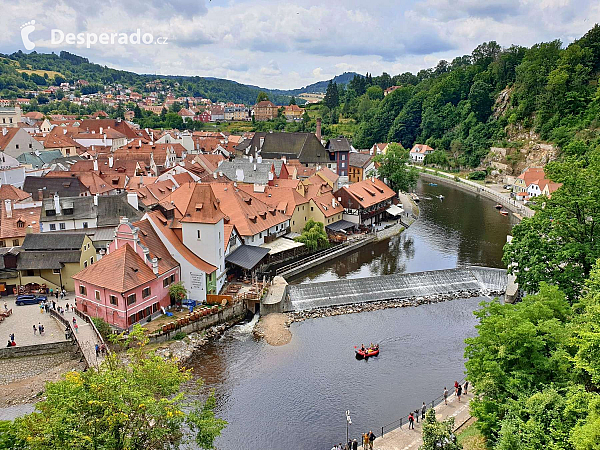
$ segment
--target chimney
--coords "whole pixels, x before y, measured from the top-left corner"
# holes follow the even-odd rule
[[[94,206],[96,206],[97,208],[98,204],[98,194],[95,194],[93,197]]]
[[[144,256],[144,260],[146,263],[150,262],[149,251],[150,250],[146,247],[144,247],[143,250]]]
[[[272,173],[271,170],[268,174],[268,179],[269,181],[273,181],[274,179],[273,171]]]
[[[244,180],[244,173],[243,169],[236,169],[236,181],[241,182],[245,181]]]
[[[112,168],[114,163],[113,156],[111,156],[113,155],[109,156],[108,161],[109,168]]]
[[[152,271],[153,269],[154,274],[158,276],[158,259],[155,257],[153,257],[151,262],[152,266]]]
[[[336,206],[335,198],[332,198],[332,207],[335,208]]]
[[[67,133],[67,129],[65,129],[67,128],[63,129],[63,135],[66,135]]]
[[[213,174],[213,178],[216,179],[217,179],[218,175],[217,172],[214,172]]]
[[[42,201],[43,199],[43,189],[38,189],[38,201]]]
[[[12,218],[12,203],[10,199],[5,199],[4,201],[6,213],[6,217],[8,218]]]
[[[140,148],[142,145],[142,141],[140,138],[139,141],[138,140],[139,143]]]
[[[138,203],[138,197],[136,192],[128,192],[127,195],[127,201],[131,206],[137,210],[139,206]]]
[[[93,169],[94,171],[98,171],[99,170],[98,166],[98,162],[97,159],[94,159],[93,162]]]
[[[55,211],[57,215],[61,213],[60,198],[58,194],[59,193],[55,193],[53,199],[54,201]]]
[[[2,131],[3,136],[4,136],[6,135],[8,131],[7,128],[3,128]]]
[[[128,222],[128,218],[125,216],[121,216],[120,219],[120,224],[127,224]]]
[[[319,141],[321,141],[322,136],[321,135],[321,118],[317,118],[316,121],[316,136]]]
[[[286,165],[287,161],[285,156],[281,156],[283,157],[281,158],[283,162],[284,165],[285,163]]]
[[[100,127],[99,130],[99,134],[103,134],[103,127]]]

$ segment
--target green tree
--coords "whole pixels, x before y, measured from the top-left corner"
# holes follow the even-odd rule
[[[178,282],[170,285],[169,288],[169,295],[171,299],[171,302],[175,302],[179,303],[187,297],[187,290],[184,286],[183,282]]]
[[[256,102],[257,104],[263,101],[269,100],[268,94],[263,91],[260,91],[257,96]]]
[[[304,243],[310,251],[314,251],[330,247],[329,246],[329,241],[323,223],[314,221],[313,219],[309,219],[305,225],[300,237],[295,238],[295,241]]]
[[[366,93],[369,99],[372,100],[379,100],[383,99],[383,91],[381,87],[379,86],[372,86],[367,89]]]
[[[485,122],[492,112],[491,108],[493,104],[492,93],[492,88],[487,83],[480,81],[475,81],[471,87],[469,94],[469,101],[471,106],[471,110],[475,113],[478,120],[482,122]]]
[[[114,354],[109,355],[98,369],[90,368],[84,372],[68,372],[62,381],[47,383],[44,400],[36,404],[36,411],[15,421],[16,435],[26,449],[86,449],[90,448],[123,450],[128,448],[161,449],[178,449],[192,441],[201,448],[213,448],[214,440],[225,426],[225,422],[215,417],[213,411],[215,400],[211,395],[205,403],[188,400],[180,390],[181,386],[190,380],[191,372],[178,366],[174,360],[166,360],[143,348],[147,340],[140,326],[136,325],[126,343],[138,342],[129,352],[127,363]]]
[[[504,261],[510,272],[516,275],[519,286],[527,292],[537,292],[540,282],[544,281],[558,285],[572,300],[579,293],[594,264],[600,256],[600,209],[600,150],[593,150],[587,159],[570,157],[561,162],[550,162],[545,169],[546,177],[558,183],[563,183],[562,187],[552,194],[551,198],[537,197],[531,205],[535,212],[534,217],[526,218],[512,229],[513,241],[505,245]]]
[[[292,105],[296,105],[296,100],[294,96],[291,96],[290,99],[289,103],[290,107]]]
[[[410,160],[409,151],[404,149],[401,145],[394,143],[390,143],[385,154],[375,155],[374,160],[380,165],[377,171],[378,177],[386,180],[390,187],[395,191],[403,191],[408,192],[415,186],[418,178],[418,171],[413,167],[409,167],[406,165]]]
[[[437,421],[434,409],[428,409],[425,415],[425,418],[422,424],[422,433],[423,445],[419,447],[422,450],[437,450],[441,449],[448,450],[459,450],[463,448],[456,443],[456,439],[453,433],[454,423],[454,418],[452,417],[444,421],[440,422]]]
[[[323,104],[327,106],[328,108],[333,109],[339,105],[339,94],[337,84],[331,80],[330,80],[327,87],[324,99],[323,100]]]

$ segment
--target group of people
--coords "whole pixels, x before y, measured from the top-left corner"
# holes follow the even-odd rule
[[[372,342],[368,348],[365,348],[364,344],[361,344],[361,352],[372,351],[378,351],[379,349],[379,345],[377,344],[372,344]]]
[[[63,285],[62,289],[59,289],[53,290],[51,287],[49,291],[49,295],[50,297],[54,296],[58,301],[59,295],[62,300],[67,294],[67,292]]]
[[[33,332],[35,336],[39,331],[40,336],[41,335],[43,335],[45,331],[45,328],[43,324],[42,325],[39,321],[37,327],[34,323],[33,328]]]
[[[14,333],[10,333],[9,336],[8,342],[6,346],[7,347],[11,347],[16,346],[15,337],[14,338]]]
[[[40,303],[40,313],[45,313],[43,312],[49,313],[51,309],[58,312],[59,314],[64,315],[65,311],[69,312],[69,305],[67,302],[64,308],[58,305],[57,304],[55,300],[50,301],[44,301]],[[73,306],[70,307],[73,308]]]
[[[463,392],[466,396],[468,393],[469,382],[467,379],[462,386],[458,381],[455,381],[454,386],[455,390],[455,394],[457,397],[459,402],[461,402],[461,397],[463,394]],[[443,395],[444,399],[444,402],[447,406],[447,399],[449,395],[449,393],[446,387],[444,387],[444,391]]]
[[[355,438],[354,440],[349,440],[345,445],[341,443],[337,444],[339,445],[334,445],[331,450],[357,450],[358,448],[358,442]]]

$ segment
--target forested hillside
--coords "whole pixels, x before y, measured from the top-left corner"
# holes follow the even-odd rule
[[[20,51],[9,55],[0,54],[0,98],[15,98],[22,95],[24,90],[33,90],[52,85],[59,85],[64,81],[73,82],[81,78],[93,84],[82,93],[98,92],[104,84],[118,83],[128,87],[132,87],[138,92],[143,93],[152,91],[145,84],[159,78],[165,87],[171,87],[176,96],[189,96],[209,98],[213,101],[228,101],[253,105],[261,89],[225,79],[179,76],[141,75],[131,72],[113,69],[89,62],[87,58],[83,58],[63,51],[59,54],[43,54],[34,52],[27,54]],[[271,100],[278,104],[289,104],[289,95],[270,93]],[[43,72],[49,72],[50,76],[43,76]]]
[[[494,41],[481,44],[471,54],[456,58],[450,62],[440,61],[435,68],[420,71],[416,74],[406,73],[390,78],[387,74],[377,77],[354,78],[346,87],[330,85],[322,113],[326,123],[336,123],[341,113],[341,120],[352,118],[358,123],[353,142],[356,148],[367,148],[378,142],[396,141],[408,148],[415,143],[426,143],[440,151],[432,159],[445,166],[477,166],[492,144],[502,146],[521,130],[533,129],[541,139],[556,143],[567,153],[581,153],[590,145],[596,145],[600,96],[598,81],[600,65],[600,27],[596,25],[586,35],[564,48],[559,40],[537,44],[529,48],[514,45],[504,49]],[[392,85],[403,86],[384,98],[383,90]]]

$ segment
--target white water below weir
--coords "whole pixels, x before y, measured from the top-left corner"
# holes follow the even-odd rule
[[[289,300],[287,310],[298,311],[360,303],[390,300],[415,299],[443,295],[452,295],[459,296],[464,293],[488,295],[490,293],[505,293],[507,285],[507,274],[505,269],[481,267],[458,268],[410,273],[402,273],[380,276],[295,285],[288,286]]]

